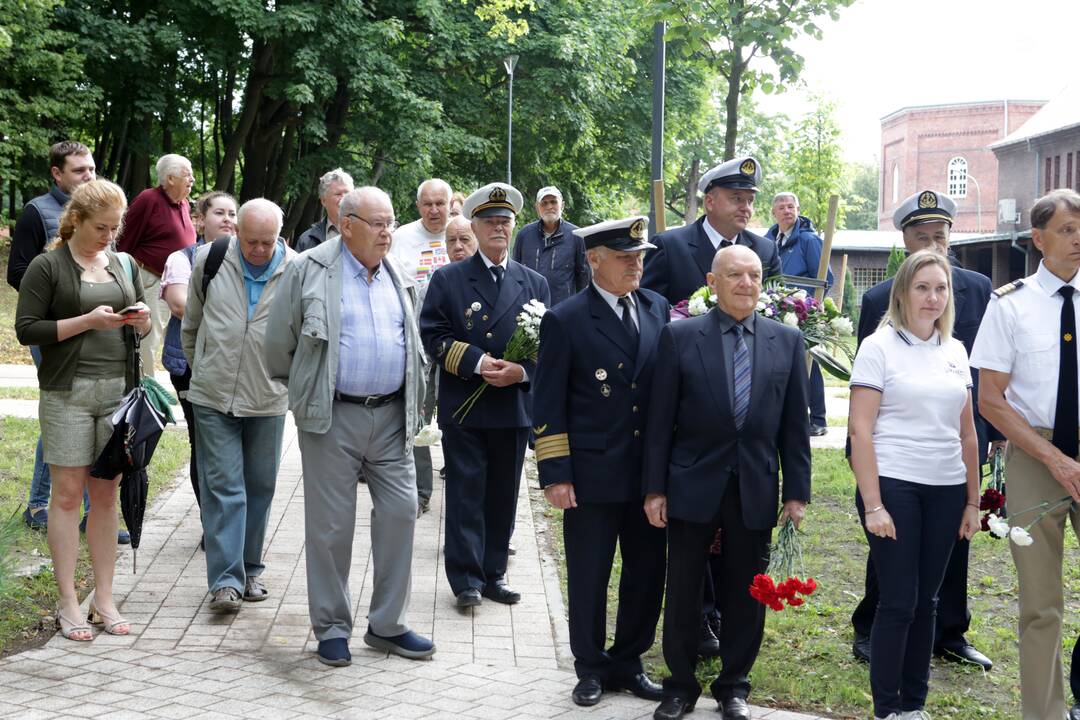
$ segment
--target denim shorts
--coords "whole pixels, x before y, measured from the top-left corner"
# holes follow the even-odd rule
[[[118,408],[125,393],[125,377],[106,378],[74,376],[71,391],[41,390],[39,397],[39,417],[45,462],[51,465],[74,467],[91,466],[107,442],[112,432],[111,415]]]

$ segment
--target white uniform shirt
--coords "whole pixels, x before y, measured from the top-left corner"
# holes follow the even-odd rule
[[[854,362],[850,383],[852,387],[867,387],[881,392],[881,402],[872,437],[879,475],[929,485],[953,485],[967,482],[960,437],[962,412],[972,385],[967,355],[962,343],[951,337],[942,342],[937,330],[926,342],[909,332],[887,325],[880,328],[862,342]]]
[[[970,362],[972,366],[1011,374],[1005,394],[1007,402],[1034,428],[1053,429],[1055,419],[1060,359],[1060,326],[1063,297],[1056,292],[1064,285],[1069,284],[1080,291],[1080,272],[1068,283],[1054,275],[1040,262],[1037,272],[1024,279],[1021,287],[1000,297],[994,296],[988,306],[973,347]],[[1080,307],[1080,292],[1073,293],[1074,308]]]
[[[612,310],[621,323],[623,321],[623,308],[618,304],[621,296],[617,296],[600,287],[594,280],[592,285],[599,295]],[[640,321],[638,315],[636,300],[631,292],[625,296],[629,301],[631,316],[635,326],[640,330]]]
[[[390,254],[397,258],[409,273],[413,274],[420,287],[425,286],[434,271],[449,262],[445,244],[445,233],[431,233],[423,225],[421,219],[399,227],[393,234]]]
[[[715,249],[719,249],[723,242],[734,242],[724,237],[721,233],[712,226],[707,217],[703,223],[703,228],[707,236]]]

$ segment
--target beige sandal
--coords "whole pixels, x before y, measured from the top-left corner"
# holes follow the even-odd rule
[[[88,615],[88,622],[92,625],[103,627],[103,631],[111,635],[124,636],[130,634],[130,622],[118,614],[114,616],[108,615],[96,608],[96,605],[91,604]],[[120,626],[128,626],[123,631],[117,629]]]
[[[56,626],[63,637],[69,640],[77,642],[90,642],[93,638],[93,633],[91,627],[85,622],[77,623],[72,621],[64,615],[61,608],[57,608],[56,622]],[[86,632],[89,637],[75,637],[74,634]]]

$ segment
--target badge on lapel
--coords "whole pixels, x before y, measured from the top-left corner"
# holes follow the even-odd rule
[[[600,390],[601,394],[605,397],[609,397],[611,394],[611,387],[605,383],[601,385]]]
[[[597,380],[602,382],[607,379],[607,372],[604,368],[600,368],[595,371],[595,376]]]

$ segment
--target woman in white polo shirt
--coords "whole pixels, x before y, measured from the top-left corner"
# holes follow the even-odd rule
[[[909,255],[895,276],[887,311],[877,331],[862,343],[852,369],[849,418],[853,468],[858,486],[856,504],[865,529],[881,589],[880,602],[871,633],[871,684],[875,718],[891,720],[923,719],[933,641],[937,594],[956,538],[971,538],[980,527],[978,452],[972,409],[970,370],[964,346],[952,336],[954,309],[948,258],[930,249]]]

